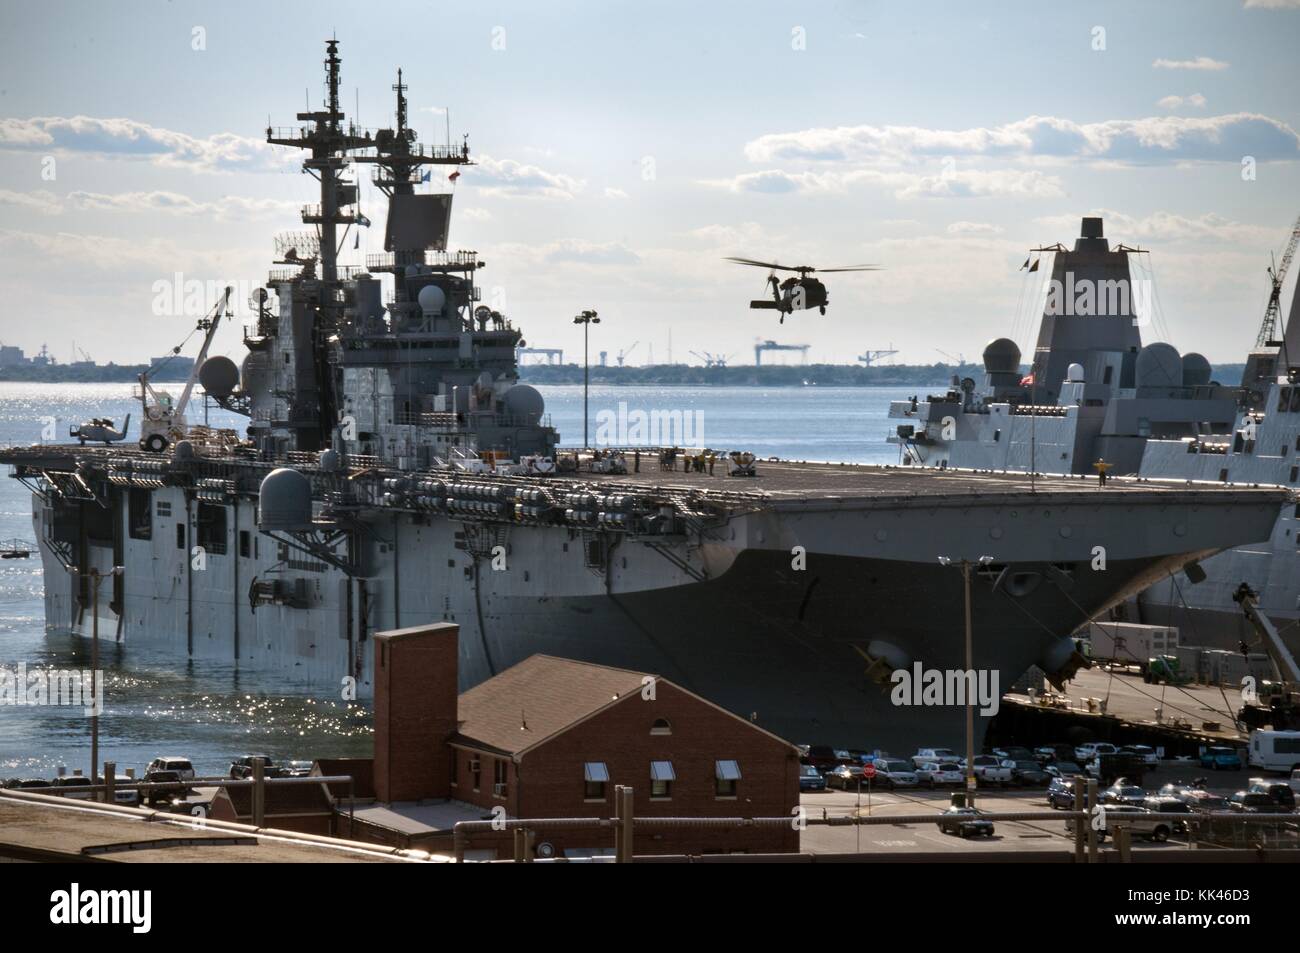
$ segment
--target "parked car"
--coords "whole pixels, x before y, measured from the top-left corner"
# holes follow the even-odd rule
[[[1240,770],[1243,766],[1240,757],[1235,749],[1219,746],[1207,748],[1200,756],[1200,763],[1203,768],[1208,768],[1212,770]]]
[[[824,772],[838,766],[844,762],[836,755],[836,749],[826,745],[810,745],[801,759],[804,763],[817,767]]]
[[[1188,790],[1183,796],[1184,801],[1194,813],[1209,813],[1222,812],[1230,810],[1228,799],[1222,796],[1201,790]]]
[[[184,780],[193,779],[196,775],[192,762],[188,758],[176,756],[154,758],[145,768],[145,774],[154,771],[174,771]]]
[[[799,783],[799,791],[824,791],[827,787],[826,781],[819,770],[813,765],[805,764],[800,766]]]
[[[79,775],[69,775],[55,778],[52,784],[52,793],[56,792],[65,797],[82,800],[94,800],[95,792],[89,789],[92,785],[91,778]]]
[[[995,832],[995,824],[975,808],[953,806],[944,811],[936,822],[941,832],[945,834],[954,834],[963,838],[975,836],[983,836],[992,837]]]
[[[1124,779],[1120,779],[1100,794],[1100,799],[1103,804],[1112,805],[1120,804],[1125,805],[1142,806],[1149,795],[1141,786],[1126,783]]]
[[[1060,809],[1071,810],[1074,806],[1074,784],[1072,779],[1058,777],[1053,779],[1049,784],[1047,790],[1047,798],[1049,806],[1053,809]]]
[[[942,785],[961,785],[964,781],[964,773],[958,764],[954,762],[925,762],[916,772],[919,783],[932,788]]]
[[[255,758],[261,757],[264,761],[263,777],[270,778],[280,776],[278,767],[273,763],[269,757],[257,755],[249,755],[237,759],[231,764],[230,777],[235,780],[253,778],[253,762]]]
[[[1270,781],[1260,778],[1251,778],[1249,786],[1247,790],[1251,793],[1261,793],[1266,795],[1272,800],[1287,811],[1294,811],[1296,807],[1295,793],[1287,783]]]
[[[920,748],[911,758],[914,767],[920,768],[927,763],[956,763],[962,759],[949,748]]]
[[[1193,815],[1192,807],[1184,800],[1174,797],[1156,797],[1147,797],[1142,804],[1149,812],[1165,815],[1174,815],[1173,822],[1173,830],[1180,833],[1187,832],[1187,819]]]
[[[281,766],[280,773],[280,777],[306,777],[310,775],[315,763],[307,760],[291,760],[286,762]]]
[[[1013,782],[1013,770],[1012,763],[999,758],[995,755],[980,755],[973,758],[973,773],[980,784],[996,784],[1002,787]]]
[[[837,767],[825,775],[827,787],[836,787],[846,790],[857,790],[863,779],[863,767],[858,764],[844,764]]]
[[[1041,746],[1034,749],[1034,756],[1041,762],[1048,764],[1063,762],[1072,762],[1075,758],[1075,746],[1068,744],[1060,743]]]
[[[874,762],[876,773],[874,783],[879,786],[884,786],[891,789],[903,787],[915,787],[918,783],[918,778],[911,763],[902,759],[882,758]]]
[[[1105,742],[1089,742],[1077,746],[1074,750],[1074,760],[1081,764],[1086,764],[1091,761],[1099,754],[1114,754],[1117,750],[1115,745]]]
[[[1156,769],[1159,765],[1159,757],[1155,749],[1150,746],[1137,744],[1139,745],[1127,745],[1120,747],[1119,752],[1139,756],[1149,768]]]
[[[1045,765],[1043,770],[1053,778],[1070,778],[1087,775],[1083,767],[1071,760],[1059,760]]]
[[[1088,773],[1097,779],[1099,783],[1108,785],[1122,778],[1128,778],[1130,783],[1139,780],[1146,769],[1146,765],[1142,757],[1133,754],[1117,752],[1108,753],[1099,751],[1085,766]]]
[[[1164,842],[1174,832],[1176,824],[1184,823],[1167,815],[1149,811],[1143,806],[1114,804],[1105,806],[1101,814],[1101,826],[1098,830],[1098,839],[1103,840],[1121,824],[1129,828],[1134,836],[1157,842]],[[1066,832],[1073,836],[1075,820],[1071,818],[1066,821]],[[1086,823],[1093,823],[1092,818]]]
[[[53,783],[46,779],[40,778],[11,778],[5,781],[4,787],[7,789],[24,790],[36,790],[51,788]]]
[[[145,789],[142,793],[142,799],[145,805],[152,807],[159,807],[167,805],[175,798],[184,798],[193,793],[188,787],[170,787]],[[180,776],[179,772],[167,770],[154,770],[146,773],[143,779],[145,783],[156,784],[178,785],[188,780]]]
[[[1228,810],[1245,813],[1267,813],[1271,814],[1286,813],[1291,813],[1291,809],[1286,808],[1279,804],[1267,793],[1242,790],[1236,792],[1228,798]]]
[[[1053,777],[1040,766],[1036,759],[1023,759],[1014,761],[1006,760],[1003,764],[1011,770],[1014,783],[1024,786],[1046,787]]]
[[[1009,760],[1014,761],[1028,760],[1035,759],[1035,755],[1033,751],[1027,747],[1015,746],[1007,746],[1009,747],[994,748],[991,753],[1003,761]]]

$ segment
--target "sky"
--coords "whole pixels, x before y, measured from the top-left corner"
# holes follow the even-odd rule
[[[1161,319],[1147,332],[1221,362],[1240,361],[1254,341],[1267,299],[1270,254],[1280,255],[1300,211],[1300,0],[1151,0],[1141,3],[736,2],[356,3],[133,1],[0,3],[0,293],[0,343],[134,364],[182,342],[196,323],[173,286],[236,287],[243,295],[266,280],[276,234],[302,230],[298,209],[317,198],[295,155],[264,143],[266,124],[294,126],[296,112],[322,104],[324,39],[339,38],[345,111],[367,128],[392,125],[395,69],[403,68],[414,126],[427,143],[467,137],[476,164],[430,188],[455,191],[450,247],[478,250],[484,299],[509,315],[533,346],[564,348],[566,360],[581,360],[580,310],[599,311],[590,347],[633,362],[700,362],[703,354],[751,364],[757,338],[810,345],[809,361],[851,362],[866,351],[894,349],[899,363],[976,359],[988,339],[1009,334],[1030,348],[1037,276],[1020,271],[1029,247],[1074,241],[1082,215],[1102,214],[1109,240],[1147,249]],[[778,318],[746,306],[763,293],[767,272],[723,261],[726,255],[824,267],[876,263],[882,271],[827,276],[830,308]],[[382,250],[383,203],[362,169],[362,210],[374,223],[342,262]],[[213,352],[241,357],[240,317],[218,335]]]

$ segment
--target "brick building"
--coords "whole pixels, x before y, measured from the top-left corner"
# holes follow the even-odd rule
[[[504,813],[508,818],[613,817],[615,785],[631,786],[637,817],[790,817],[798,802],[798,751],[787,742],[659,676],[541,655],[533,656],[458,696],[455,692],[458,626],[445,623],[376,635],[374,807],[358,809],[349,830],[357,838],[437,850],[450,849],[450,827],[457,820],[477,820]],[[636,854],[797,851],[798,834],[793,825],[759,829],[639,831],[633,845]],[[534,838],[546,854],[578,856],[612,852],[612,830],[547,830],[539,825]],[[477,856],[510,855],[510,833],[475,834],[470,842]]]

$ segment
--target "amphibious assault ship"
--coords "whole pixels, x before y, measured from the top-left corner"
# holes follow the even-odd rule
[[[473,251],[447,251],[451,198],[419,190],[427,167],[471,164],[469,145],[425,148],[409,128],[399,73],[396,128],[366,131],[347,124],[338,102],[340,63],[336,41],[327,43],[325,108],[299,114],[300,127],[267,130],[267,141],[305,152],[303,167],[320,181],[320,202],[302,210],[309,233],[281,240],[241,367],[215,356],[198,369],[207,395],[249,419],[244,435],[191,426],[179,440],[153,425],[141,446],[39,445],[0,452],[32,492],[49,628],[87,634],[99,605],[99,633],[133,652],[222,660],[335,692],[349,684],[369,694],[375,631],[445,619],[459,624],[462,686],[466,688],[537,652],[657,672],[791,739],[907,751],[922,743],[957,743],[965,731],[961,706],[894,707],[888,680],[897,669],[965,669],[963,579],[970,577],[974,668],[995,671],[1005,688],[1032,664],[1063,678],[1080,662],[1067,635],[1085,620],[1193,560],[1268,533],[1284,491],[1084,478],[754,461],[739,448],[716,470],[676,472],[671,451],[558,450],[540,393],[518,380],[514,355],[522,334],[509,318],[481,305],[475,276],[486,264]],[[356,184],[347,177],[356,164],[369,165],[388,202],[385,253],[348,267],[338,260],[339,230],[360,222]]]
[[[1181,354],[1168,343],[1142,344],[1141,329],[1151,316],[1137,305],[1148,299],[1129,269],[1130,258],[1146,252],[1120,245],[1111,250],[1099,218],[1085,218],[1073,249],[1056,246],[1034,251],[1055,253],[1050,279],[1059,289],[1091,289],[1092,305],[1084,310],[1064,308],[1074,297],[1048,298],[1028,374],[1022,370],[1020,348],[1006,337],[994,340],[984,349],[985,382],[957,381],[946,393],[891,404],[890,417],[900,422],[888,439],[899,446],[905,463],[925,467],[977,467],[1024,472],[1096,474],[1097,470],[1204,485],[1296,487],[1300,465],[1300,297],[1294,297],[1283,336],[1277,341],[1280,288],[1300,233],[1298,220],[1280,271],[1269,272],[1275,283],[1269,313],[1239,385],[1212,382],[1210,363],[1198,353]],[[1300,614],[1300,525],[1294,503],[1283,503],[1269,532],[1250,543],[1170,575],[1134,599],[1129,621],[1180,626],[1195,643],[1234,649],[1256,636],[1234,597],[1243,581],[1260,596],[1260,607],[1294,643]]]

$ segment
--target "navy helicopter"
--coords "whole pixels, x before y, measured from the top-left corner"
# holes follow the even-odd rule
[[[821,314],[825,314],[829,296],[824,283],[810,275],[817,272],[825,273],[881,270],[877,265],[860,265],[831,268],[818,268],[811,266],[786,266],[776,263],[737,257],[727,257],[726,260],[741,264],[769,269],[767,283],[772,295],[771,300],[764,299],[752,300],[749,305],[751,309],[777,310],[781,313],[780,323],[784,323],[784,317],[794,311],[818,308]],[[776,270],[797,273],[780,281],[776,275]]]

